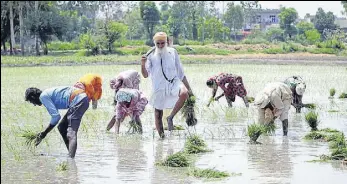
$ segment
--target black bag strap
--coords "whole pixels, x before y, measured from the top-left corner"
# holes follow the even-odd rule
[[[162,59],[161,57],[161,62],[162,72],[165,78],[168,82],[173,83],[174,78],[170,80],[167,78],[163,70]]]

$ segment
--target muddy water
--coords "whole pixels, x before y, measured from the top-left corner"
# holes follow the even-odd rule
[[[206,180],[187,176],[187,169],[168,168],[155,166],[156,162],[162,160],[168,155],[183,149],[187,130],[175,132],[173,136],[160,140],[153,130],[153,111],[149,106],[142,117],[144,124],[144,132],[143,136],[124,134],[127,130],[126,124],[127,120],[121,125],[121,135],[117,137],[111,132],[105,133],[104,129],[114,109],[105,101],[101,101],[99,109],[95,111],[89,110],[82,121],[87,130],[81,128],[79,135],[79,144],[75,159],[69,159],[65,147],[56,129],[46,138],[48,142],[44,142],[33,152],[29,152],[26,147],[18,143],[24,141],[7,132],[25,121],[31,122],[39,118],[43,122],[48,122],[49,118],[45,111],[32,112],[28,110],[27,115],[22,114],[15,116],[11,115],[16,107],[11,107],[11,103],[27,109],[33,109],[37,107],[25,106],[20,102],[2,98],[1,131],[2,135],[1,148],[1,183],[91,183],[154,183],[204,183]],[[247,109],[238,97],[232,109],[227,109],[225,99],[216,102],[209,108],[205,107],[210,91],[204,90],[196,90],[195,93],[198,98],[198,107],[197,114],[199,123],[196,129],[189,128],[189,132],[195,132],[205,139],[212,152],[201,154],[196,157],[193,165],[199,168],[213,168],[231,173],[242,174],[219,180],[207,180],[211,183],[296,183],[300,184],[313,183],[318,184],[332,183],[341,184],[347,182],[347,167],[339,162],[323,163],[317,163],[307,162],[318,158],[318,155],[331,153],[327,143],[305,141],[301,138],[310,131],[303,118],[308,109],[303,110],[301,114],[295,114],[291,108],[289,120],[289,132],[287,137],[282,136],[281,122],[276,121],[277,128],[275,134],[271,136],[261,136],[258,140],[262,145],[249,145],[246,133],[247,124],[253,123],[254,107]],[[307,94],[304,98],[304,102],[317,103],[320,123],[319,128],[335,128],[347,134],[347,100],[331,99],[327,98],[330,86],[335,87],[339,93],[343,90],[347,90],[346,84],[342,79],[347,77],[345,73],[335,73],[339,69],[332,67],[313,67],[311,73],[303,75],[309,85]],[[253,66],[243,65],[239,66],[228,66],[228,69],[239,69],[245,72],[244,80],[250,90],[250,96],[254,96],[264,81],[277,80],[278,74],[289,75],[290,71],[301,71],[301,66],[275,68],[276,72],[263,78],[257,78],[251,71]],[[193,75],[192,84],[194,89],[205,89],[203,72],[210,71],[204,67],[193,65],[185,69]],[[63,162],[67,162],[68,171],[58,171],[57,166]],[[108,100],[112,99],[112,92],[106,88],[104,97]],[[257,66],[259,71],[266,71],[274,66]],[[183,119],[179,115],[174,121],[178,124],[185,125]],[[109,77],[114,72],[110,69],[100,67]],[[15,82],[22,87],[21,80],[16,81],[8,77],[9,84]],[[22,98],[22,88],[12,91]],[[60,81],[58,78],[49,82],[54,83]],[[211,70],[218,70],[221,66],[216,66]],[[144,81],[141,85],[145,86],[149,81]],[[44,86],[52,86],[47,81]],[[7,91],[2,88],[2,96]],[[327,112],[332,109],[340,112]],[[330,79],[323,78],[330,74]],[[146,86],[143,91],[150,91]],[[8,146],[13,142],[14,148]],[[38,112],[42,117],[35,116]]]

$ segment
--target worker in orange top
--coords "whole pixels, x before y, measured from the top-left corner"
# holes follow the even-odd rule
[[[101,98],[102,94],[102,80],[101,76],[97,74],[93,74],[89,73],[81,77],[78,82],[73,86],[75,87],[84,90],[88,97],[90,102],[91,99],[92,101],[93,110],[94,109],[96,109],[98,100]]]

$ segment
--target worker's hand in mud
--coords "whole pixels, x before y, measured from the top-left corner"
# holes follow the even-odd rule
[[[46,133],[42,132],[41,132],[36,135],[35,146],[38,146],[42,140],[46,137]]]
[[[142,55],[141,62],[144,63],[145,63],[147,59],[146,55]]]

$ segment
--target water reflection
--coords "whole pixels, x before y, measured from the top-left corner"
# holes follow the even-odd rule
[[[261,145],[248,144],[248,151],[247,149],[248,157],[248,163],[249,169],[255,169],[260,174],[257,176],[252,176],[252,180],[258,181],[258,183],[290,183],[290,179],[292,174],[293,164],[290,158],[289,153],[289,148],[288,137],[283,137],[282,142],[278,143],[274,142],[274,137],[264,137],[262,142],[265,142]]]
[[[186,173],[187,169],[176,168],[157,166],[155,166],[155,163],[153,165],[153,171],[151,177],[151,184],[174,183],[172,184],[179,183],[183,183],[187,184],[192,183],[187,177]],[[171,155],[179,151],[179,149],[175,149],[175,145],[179,145],[175,142],[179,140],[156,140],[154,143],[153,147],[155,151],[154,156],[154,162],[155,162],[159,162],[164,160],[167,156]]]
[[[132,182],[136,181],[138,182],[143,180],[147,178],[146,175],[148,175],[146,168],[148,159],[145,151],[144,150],[144,143],[138,135],[135,137],[131,136],[130,138],[124,138],[116,141],[115,146],[115,153],[118,161],[116,169],[115,174],[117,174],[117,178],[124,182]],[[129,139],[131,140],[124,140]]]

